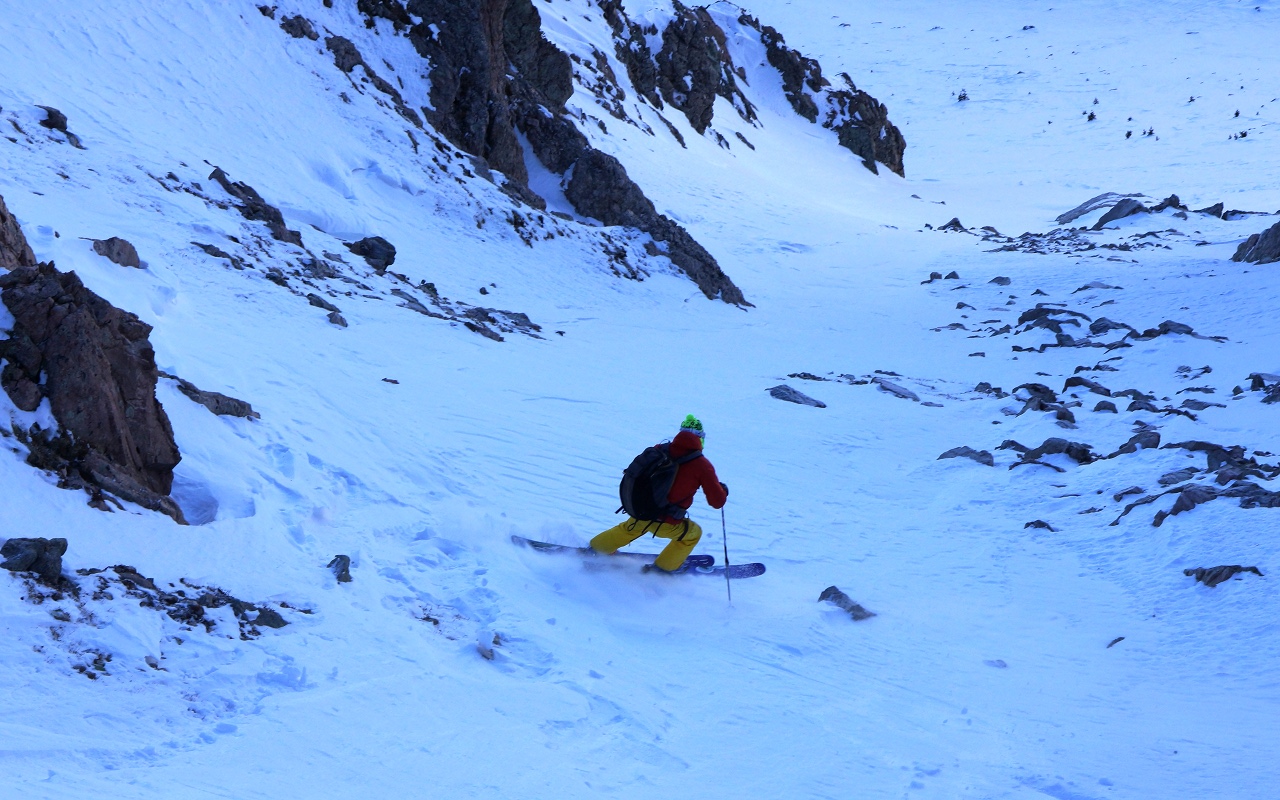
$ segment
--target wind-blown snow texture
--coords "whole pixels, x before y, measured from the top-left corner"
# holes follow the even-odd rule
[[[65,536],[79,601],[0,571],[0,783],[6,796],[38,798],[573,797],[1265,798],[1275,796],[1280,602],[1269,586],[1280,555],[1276,473],[1280,355],[1276,266],[1229,261],[1241,241],[1275,224],[1277,14],[1272,0],[1045,4],[749,0],[744,10],[887,105],[908,144],[906,178],[870,171],[827,130],[794,114],[759,42],[740,37],[737,7],[714,3],[758,118],[753,125],[720,96],[706,134],[665,111],[684,148],[611,64],[643,127],[614,119],[581,83],[568,105],[595,147],[618,158],[654,203],[708,249],[756,308],[710,302],[637,234],[518,207],[456,150],[410,120],[367,76],[337,70],[326,36],[346,36],[410,111],[427,105],[426,64],[386,18],[367,28],[353,1],[281,0],[270,19],[249,2],[16,2],[0,13],[0,192],[40,259],[77,273],[91,290],[146,321],[161,371],[250,403],[262,418],[216,417],[164,378],[158,390],[182,453],[173,488],[191,527],[133,506],[105,514],[28,465],[17,438],[0,438],[0,537]],[[735,584],[731,608],[716,581],[668,579],[513,548],[511,533],[579,545],[612,523],[621,467],[692,411],[705,421],[709,454],[732,491],[726,514],[732,558],[767,562],[767,575]],[[252,627],[223,604],[194,625],[138,603],[151,594],[93,569],[128,564],[168,593],[212,586],[284,617],[286,628]],[[588,0],[537,0],[547,38],[578,58],[615,57],[609,25]],[[1152,209],[1173,192],[1182,203],[1126,217],[1095,233],[1058,227],[1056,216],[1109,191]],[[278,239],[209,176],[216,165],[278,208],[303,247]],[[375,235],[396,245],[396,263],[381,275],[343,245]],[[128,239],[147,268],[125,269],[94,253],[90,240]],[[572,218],[557,175],[533,162],[530,185]],[[1210,589],[1182,570],[1233,564],[1259,567]],[[859,622],[817,596],[833,584],[876,616]],[[719,520],[699,501],[703,553],[720,554]],[[662,27],[670,4],[626,4],[633,20]],[[50,427],[50,411],[20,412],[0,395],[1,416]],[[767,390],[785,383],[827,407],[777,401]],[[280,29],[296,13],[315,25],[317,41]],[[991,454],[994,465],[938,455],[963,446]],[[353,581],[339,584],[325,564],[348,553]],[[36,106],[62,110],[78,148]],[[1198,440],[1238,451],[1166,447]],[[341,328],[308,293],[340,309]],[[1092,227],[1105,205],[1069,224]]]

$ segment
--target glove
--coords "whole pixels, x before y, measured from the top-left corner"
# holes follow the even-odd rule
[[[726,483],[720,482],[720,485],[724,492],[727,499],[729,492],[729,488]]]

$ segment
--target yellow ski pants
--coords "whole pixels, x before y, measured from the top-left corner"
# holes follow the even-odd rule
[[[605,554],[611,554],[646,534],[652,534],[658,537],[671,540],[655,560],[655,566],[668,571],[674,571],[680,567],[699,541],[703,531],[695,521],[687,520],[676,524],[644,522],[629,517],[627,520],[599,534],[591,540],[590,545],[593,550]]]

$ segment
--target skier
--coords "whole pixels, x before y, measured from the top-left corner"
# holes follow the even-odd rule
[[[594,537],[590,543],[592,549],[603,554],[612,554],[649,532],[657,537],[671,540],[655,560],[654,567],[672,573],[681,567],[700,539],[703,529],[684,514],[690,507],[699,488],[703,490],[708,503],[712,508],[719,509],[725,505],[729,488],[719,480],[712,464],[702,453],[705,435],[701,422],[692,415],[687,415],[678,433],[669,446],[669,457],[679,465],[666,499],[669,507],[660,519],[640,520],[632,517]]]

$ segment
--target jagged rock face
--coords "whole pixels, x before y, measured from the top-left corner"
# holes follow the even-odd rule
[[[741,305],[750,305],[713,258],[688,232],[656,209],[615,158],[591,148],[587,140],[563,111],[573,92],[572,60],[542,36],[540,16],[530,0],[412,0],[407,11],[424,19],[409,34],[418,53],[431,61],[432,125],[462,150],[484,158],[519,188],[512,193],[536,205],[541,200],[528,191],[523,151],[515,133],[518,126],[543,164],[558,174],[573,173],[565,195],[579,213],[610,225],[632,226],[654,237],[653,254],[664,254],[696,283],[706,296]],[[686,13],[703,39],[712,41],[717,74],[710,99],[723,84],[720,55],[725,52],[722,32],[718,39],[706,26],[716,28],[704,11]]]
[[[810,121],[837,132],[839,144],[861,157],[869,170],[877,172],[876,162],[881,163],[897,174],[904,175],[905,140],[900,131],[889,121],[886,107],[868,94],[857,89],[848,75],[841,74],[849,88],[832,91],[830,81],[823,77],[819,63],[786,46],[783,36],[774,28],[761,25],[758,20],[744,13],[739,19],[739,23],[758,31],[766,48],[768,61],[782,76],[784,93],[796,112]],[[818,95],[827,107],[824,111],[811,95]]]
[[[483,158],[521,187],[527,185],[527,172],[508,106],[507,72],[509,62],[506,45],[506,11],[510,0],[413,0],[407,9],[424,20],[411,29],[409,36],[419,54],[432,63],[430,100],[434,109],[429,120],[439,132],[461,149]],[[520,41],[512,50],[527,56],[528,44]],[[528,0],[512,0],[515,4],[525,3],[532,7]],[[518,33],[523,25],[512,23]]]
[[[130,481],[157,495],[168,495],[180,456],[168,417],[155,395],[158,373],[148,336],[152,328],[134,315],[117,308],[84,287],[75,273],[62,273],[49,263],[34,267],[24,267],[0,277],[0,296],[16,320],[3,352],[8,361],[0,379],[16,406],[31,412],[47,397],[59,426],[85,448],[108,462],[100,471]],[[131,500],[127,489],[120,494]]]
[[[1280,261],[1280,222],[1260,234],[1253,234],[1240,245],[1231,260],[1238,262],[1245,262],[1262,264]]]
[[[31,249],[17,221],[8,210],[2,197],[0,197],[0,269],[11,270],[21,267],[35,266],[37,262]]]
[[[734,67],[727,49],[724,32],[713,20],[705,8],[687,9],[677,1],[675,5],[676,17],[662,33],[663,46],[656,57],[658,89],[668,103],[684,112],[692,127],[700,134],[704,133],[711,123],[715,98],[721,96],[736,106],[745,120],[755,120],[754,108],[739,89],[734,76]]]
[[[614,34],[616,56],[626,68],[633,88],[655,108],[662,109],[664,104],[657,90],[658,76],[657,65],[648,44],[647,35],[655,35],[659,32],[655,26],[643,27],[633,22],[626,16],[621,0],[602,0],[601,9]]]
[[[650,234],[657,245],[650,245],[650,255],[666,255],[675,266],[688,275],[709,299],[719,299],[732,304],[749,306],[741,291],[720,268],[715,259],[682,227],[666,216],[658,214],[653,204],[630,178],[622,164],[613,156],[588,148],[574,165],[573,173],[565,192],[567,198],[579,213],[599,220],[606,225],[633,227]]]

